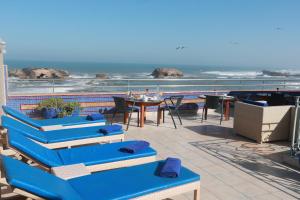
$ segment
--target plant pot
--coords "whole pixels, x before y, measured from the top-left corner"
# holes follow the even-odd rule
[[[43,108],[42,110],[42,114],[45,119],[48,119],[57,118],[58,113],[56,108]]]
[[[78,107],[76,107],[73,112],[72,115],[73,116],[79,116],[80,114],[80,108]]]

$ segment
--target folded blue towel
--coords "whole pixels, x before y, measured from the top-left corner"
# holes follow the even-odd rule
[[[168,158],[167,158],[162,167],[160,170],[159,174],[161,177],[174,178],[178,177],[180,175],[181,165],[181,160],[176,158],[172,158],[170,157]]]
[[[89,120],[94,121],[99,120],[103,120],[104,118],[104,117],[102,114],[98,113],[93,113],[95,114],[88,115],[86,119]]]
[[[135,153],[143,150],[149,147],[151,145],[148,142],[144,141],[138,141],[131,143],[124,147],[120,148],[120,151],[128,153]]]
[[[98,130],[102,133],[105,134],[106,134],[122,130],[122,126],[120,125],[108,125],[110,126],[105,126]]]

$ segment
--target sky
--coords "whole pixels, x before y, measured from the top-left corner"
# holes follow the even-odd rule
[[[6,60],[26,60],[69,61],[135,63],[150,63],[225,66],[249,66],[300,67],[300,0],[294,0],[85,0],[53,0],[49,1],[31,0],[0,0],[0,36],[7,44],[7,52],[5,56]],[[175,50],[177,46],[183,46],[186,48]]]

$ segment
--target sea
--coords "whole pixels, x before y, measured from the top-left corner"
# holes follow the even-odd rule
[[[9,78],[8,92],[18,93],[35,92],[100,92],[138,90],[146,90],[144,89],[169,91],[180,90],[220,90],[273,89],[277,88],[288,89],[300,89],[300,76],[293,77],[293,75],[300,74],[300,70],[295,67],[281,67],[265,66],[261,67],[247,66],[216,66],[194,65],[172,64],[156,64],[122,63],[88,62],[41,61],[34,61],[8,60],[4,63],[8,65],[8,70],[14,69],[44,67],[67,70],[70,74],[71,80],[59,81],[54,82],[48,81],[26,81],[15,78]],[[166,67],[176,68],[180,70],[184,73],[184,77],[175,81],[157,81],[150,75],[155,68]],[[263,70],[292,74],[290,77],[282,76],[273,76],[263,73]],[[106,73],[110,80],[93,80],[98,73]],[[121,79],[145,79],[149,80],[154,79],[153,81],[125,81]],[[183,80],[181,79],[209,79],[207,80]],[[267,83],[266,86],[260,86],[256,88],[260,83]],[[262,81],[262,79],[267,80],[271,81]]]

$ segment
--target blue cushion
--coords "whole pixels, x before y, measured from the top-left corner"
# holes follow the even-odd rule
[[[29,118],[29,117],[22,113],[18,111],[13,109],[6,106],[2,106],[5,113],[6,113],[12,116],[17,119],[26,123],[37,128],[42,128],[43,126],[60,125],[65,126],[76,125],[89,124],[93,123],[106,122],[106,120],[105,119],[92,121],[86,119],[86,117],[82,116],[75,116],[60,118],[51,119],[37,120]]]
[[[41,126],[35,121],[37,120],[32,119],[26,115],[22,113],[7,106],[2,106],[4,112],[9,115],[19,120],[31,125],[32,126],[39,128],[41,128]]]
[[[134,143],[136,141],[127,141],[125,142],[120,142],[108,144],[99,145],[99,144],[87,146],[78,147],[69,149],[65,149],[57,150],[57,152],[64,165],[74,164],[79,163],[83,163],[86,165],[92,165],[105,163],[112,162],[129,159],[133,159],[143,157],[156,155],[156,151],[149,147],[143,150],[138,153],[133,154],[125,153],[118,150],[127,145]]]
[[[2,118],[2,126],[9,130],[17,130],[26,136],[35,140],[43,143],[47,143],[48,141],[46,137],[46,132],[40,131],[26,124],[11,118],[3,115]]]
[[[101,199],[112,199],[125,200],[137,197],[162,190],[170,188],[200,180],[200,176],[197,174],[184,167],[182,167],[180,175],[176,178],[171,179],[169,178],[164,178],[157,175],[157,170],[163,162],[154,162],[141,165],[113,170],[106,171],[94,173],[91,175],[76,178],[68,180],[71,185],[80,195],[84,199],[96,199],[101,197]]]
[[[23,152],[24,154],[28,155],[35,160],[36,160],[50,167],[54,167],[62,165],[62,163],[56,151],[54,150],[48,149],[38,144],[27,138],[21,133],[20,134],[17,130],[13,130],[11,128],[8,132],[8,141],[11,146],[19,151]]]
[[[26,191],[46,199],[50,199],[55,200],[59,199],[66,200],[83,200],[80,196],[72,187],[68,182],[57,177],[53,175],[47,173],[37,168],[32,167],[25,164],[19,161],[5,156],[0,156],[2,157],[3,165],[6,176],[7,182],[12,186]]]
[[[268,103],[261,102],[255,101],[245,99],[243,100],[242,101],[242,102],[250,104],[260,106],[264,106],[262,107],[267,106],[268,106]]]
[[[70,149],[52,150],[42,146],[38,144],[27,138],[17,131],[15,130],[10,130],[8,133],[8,139],[9,143],[12,147],[45,165],[49,167],[55,167],[65,165],[83,163],[86,165],[92,165],[124,160],[156,155],[156,151],[151,148],[150,147],[140,152],[135,154],[131,154],[120,152],[119,149],[135,141],[121,142],[101,145],[99,144],[87,146],[78,147]]]
[[[123,134],[123,130],[113,132],[105,135],[102,133],[100,133],[99,129],[105,126],[95,126],[93,127],[76,128],[70,129],[56,130],[50,131],[46,131],[45,133],[47,140],[48,143],[64,142],[65,141],[83,139],[97,137],[107,136],[114,135]]]
[[[73,140],[90,138],[97,137],[112,135],[123,134],[122,130],[118,131],[108,134],[105,135],[99,132],[99,128],[103,127],[101,126],[88,127],[80,128],[76,128],[59,130],[47,131],[41,131],[34,128],[21,122],[6,116],[2,116],[2,124],[5,128],[19,131],[20,132],[27,137],[28,137],[42,143],[52,143],[68,141]]]
[[[86,116],[69,116],[71,117],[58,118],[50,119],[38,120],[34,120],[41,126],[61,125],[63,126],[80,125],[85,124],[100,123],[104,123],[107,121],[104,119],[91,121],[86,119]]]
[[[182,167],[180,176],[174,179],[164,178],[157,175],[157,170],[163,162],[156,162],[130,167],[94,173],[90,175],[79,177],[66,181],[45,172],[37,168],[32,167],[11,158],[2,156],[3,165],[8,183],[14,187],[19,188],[32,193],[38,196],[48,199],[76,200],[105,199],[111,199],[126,200],[162,190],[200,180],[200,176],[186,168]]]

